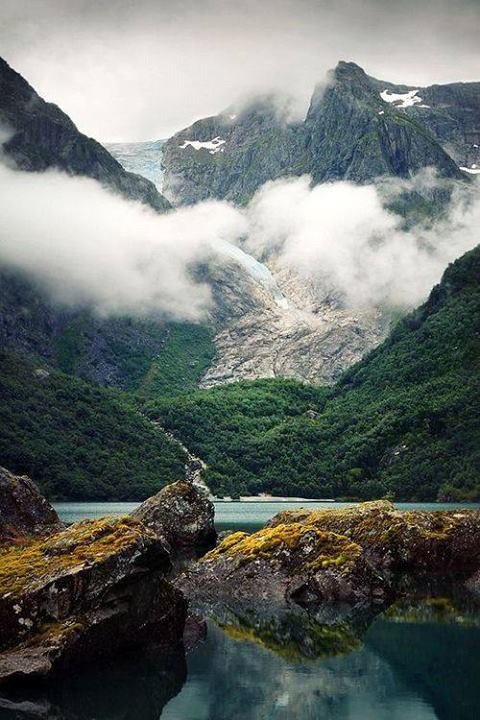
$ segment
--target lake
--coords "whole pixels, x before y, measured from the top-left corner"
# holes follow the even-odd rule
[[[185,655],[182,650],[144,655],[124,656],[109,665],[81,670],[53,687],[0,698],[0,720],[44,718],[55,720],[202,720],[476,720],[480,717],[480,609],[476,599],[454,585],[446,587],[428,583],[394,606],[353,609],[341,604],[305,610],[298,607],[209,608],[206,636]],[[298,503],[220,503],[216,504],[218,529],[255,529],[280,510]],[[66,521],[109,514],[120,515],[135,507],[134,503],[61,503],[56,508]],[[440,509],[442,505],[398,505],[398,507]]]
[[[285,501],[233,502],[225,502],[221,501],[215,503],[215,524],[218,531],[231,530],[242,530],[251,532],[261,528],[269,519],[282,510],[291,509],[302,507],[331,509],[337,507],[346,507],[350,503],[322,502],[291,502]],[[108,515],[118,516],[129,513],[137,507],[139,503],[131,502],[66,502],[53,504],[59,515],[65,522],[75,522],[84,518],[96,518]],[[452,503],[396,503],[397,509],[438,510],[446,509],[479,508],[480,504]]]

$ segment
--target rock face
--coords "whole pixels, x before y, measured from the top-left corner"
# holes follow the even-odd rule
[[[252,535],[240,532],[229,535],[180,580],[180,585],[188,595],[200,593],[200,597],[240,598],[249,599],[254,597],[264,600],[311,602],[340,600],[355,602],[384,595],[384,582],[371,568],[366,561],[366,555],[361,546],[344,536],[316,528],[306,523],[292,523],[264,529]]]
[[[267,181],[284,176],[310,174],[315,183],[343,179],[359,182],[369,182],[380,176],[409,177],[424,167],[434,167],[441,177],[462,179],[462,167],[470,168],[478,163],[480,138],[477,119],[480,105],[480,83],[466,83],[418,88],[396,85],[370,77],[354,63],[340,62],[331,73],[327,83],[316,87],[304,122],[291,123],[272,98],[263,98],[243,109],[200,120],[173,136],[165,145],[163,161],[165,169],[164,192],[175,203],[191,203],[211,197],[226,199],[241,203],[248,201],[259,187]]]
[[[330,287],[312,287],[308,281],[285,268],[271,263],[271,283],[262,285],[239,268],[224,266],[216,270],[212,278],[216,302],[213,323],[217,330],[215,337],[216,354],[201,382],[201,387],[207,388],[222,383],[260,378],[286,377],[319,384],[330,384],[338,378],[342,372],[360,359],[383,340],[388,330],[389,316],[374,309],[355,309],[347,307]]]
[[[202,492],[199,488],[187,481],[180,481],[166,486],[158,493],[144,502],[130,515],[133,519],[140,522],[157,536],[165,539],[174,553],[211,547],[215,544],[216,536],[214,525],[214,505]]]
[[[281,512],[268,523],[271,528],[291,523],[306,523],[324,531],[332,531],[346,536],[363,547],[369,558],[377,565],[397,569],[419,569],[449,572],[480,565],[480,511],[444,511],[432,512],[414,511],[398,512],[389,501],[375,501],[346,509],[311,511],[306,510]]]
[[[189,597],[237,599],[286,600],[300,603],[341,600],[356,603],[366,600],[379,600],[388,596],[392,588],[391,570],[395,569],[450,574],[454,572],[465,575],[480,564],[480,511],[452,512],[397,512],[388,501],[378,501],[340,510],[308,511],[286,511],[274,517],[266,528],[251,535],[240,532],[228,536],[180,579],[179,584]]]
[[[23,547],[7,546],[0,553],[0,682],[41,678],[75,663],[112,654],[118,650],[147,644],[176,643],[182,636],[187,606],[182,596],[165,578],[170,568],[169,554],[165,545],[156,535],[131,519],[106,519],[92,521],[86,520],[45,539],[31,541]]]
[[[47,535],[60,530],[64,527],[57,514],[50,504],[39,492],[37,487],[28,476],[16,476],[4,468],[0,467],[0,543],[13,542],[19,542],[31,537]]]
[[[80,133],[70,118],[55,105],[44,101],[25,80],[0,57],[0,120],[2,131],[8,136],[2,150],[14,161],[15,166],[22,170],[41,172],[53,166],[74,175],[81,175],[93,178],[127,198],[140,201],[159,211],[165,211],[171,206],[157,190],[154,184],[145,178],[125,171],[121,166],[100,143]]]

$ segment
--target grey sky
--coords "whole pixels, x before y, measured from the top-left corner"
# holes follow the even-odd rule
[[[479,29],[480,25],[480,0],[382,0],[168,0],[2,0],[0,7],[0,52],[45,98],[59,104],[85,132],[103,141],[155,139],[166,137],[200,117],[216,113],[240,96],[274,88],[294,95],[303,108],[316,82],[340,59],[358,61],[371,75],[412,85],[480,79]]]

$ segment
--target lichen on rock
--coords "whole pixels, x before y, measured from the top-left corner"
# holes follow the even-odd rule
[[[15,475],[3,467],[0,467],[0,543],[7,543],[20,542],[28,538],[38,536],[44,536],[60,530],[64,526],[52,506],[40,493],[37,487],[29,477]]]
[[[131,516],[167,542],[174,553],[187,549],[205,549],[213,546],[217,537],[214,525],[214,504],[192,483],[183,480],[165,486],[160,492],[149,498],[134,511]]]
[[[22,545],[9,545],[0,550],[0,682],[17,678],[43,677],[74,662],[113,653],[116,649],[149,643],[175,643],[181,638],[185,619],[186,605],[182,595],[165,578],[171,567],[169,552],[161,539],[132,518],[104,518],[100,520],[85,520],[47,538],[29,541]]]

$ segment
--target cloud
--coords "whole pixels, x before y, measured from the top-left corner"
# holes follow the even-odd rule
[[[245,273],[261,284],[269,274],[241,249],[272,266],[290,269],[316,290],[319,301],[331,292],[351,308],[399,307],[408,309],[422,302],[449,262],[477,244],[480,221],[480,199],[474,202],[455,194],[447,215],[429,227],[404,230],[401,217],[387,210],[382,202],[386,187],[360,186],[343,181],[313,186],[308,176],[265,183],[245,209],[236,208],[223,201],[209,201],[159,215],[143,205],[116,196],[91,179],[72,177],[56,171],[25,173],[0,165],[0,263],[27,273],[49,291],[54,300],[69,305],[92,307],[99,314],[153,315],[182,320],[205,320],[213,308],[210,286],[195,279],[194,269],[204,262],[220,268],[236,264],[240,290]],[[433,190],[436,179],[428,171],[413,179],[388,184],[388,195],[405,190]]]
[[[455,195],[446,217],[427,228],[418,227],[409,231],[402,229],[402,218],[384,208],[380,190],[373,185],[361,186],[346,182],[328,183],[311,187],[310,177],[306,177],[269,182],[256,194],[249,207],[249,235],[247,246],[254,254],[265,257],[273,254],[281,265],[293,269],[307,280],[326,290],[333,289],[351,307],[395,306],[410,308],[422,302],[434,284],[438,282],[447,264],[477,244],[480,219],[480,198],[471,204],[466,197]],[[425,172],[421,177],[397,184],[397,189],[417,190],[421,187],[432,188],[432,173]]]
[[[478,79],[478,30],[480,14],[479,0],[433,0],[421,2],[414,0],[285,0],[135,0],[2,0],[0,12],[0,46],[7,61],[27,78],[42,95],[61,106],[86,133],[105,141],[147,140],[170,136],[196,119],[219,112],[241,96],[277,89],[295,97],[304,111],[314,86],[339,59],[356,61],[371,74],[390,81],[416,85]]]
[[[196,320],[205,316],[211,302],[209,287],[192,279],[191,267],[197,263],[208,261],[215,254],[214,241],[233,241],[244,232],[245,222],[242,215],[226,203],[210,202],[160,216],[139,203],[129,202],[105,190],[94,180],[73,177],[54,171],[39,174],[19,172],[0,165],[0,260],[2,264],[25,271],[45,287],[57,301],[72,305],[89,305],[101,314],[155,314],[178,319]]]

